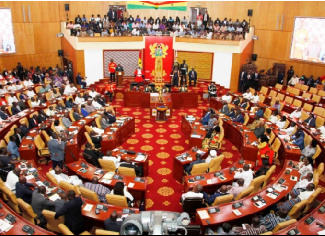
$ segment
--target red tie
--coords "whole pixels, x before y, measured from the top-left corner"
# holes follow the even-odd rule
[[[38,125],[37,121],[34,119],[36,125]]]

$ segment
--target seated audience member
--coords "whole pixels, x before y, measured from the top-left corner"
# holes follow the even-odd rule
[[[306,177],[305,176],[309,173],[313,173],[313,161],[312,157],[304,157],[302,160],[302,162],[299,162],[298,166],[299,170],[300,175],[301,174],[300,178]]]
[[[226,101],[222,101],[223,106],[222,107],[219,112],[220,112],[228,116],[229,112],[229,107]]]
[[[44,110],[39,110],[38,121],[38,123],[41,123],[46,121],[49,117],[45,114]]]
[[[96,123],[94,120],[91,125],[92,130],[98,135],[102,135],[104,132],[104,130],[97,127]]]
[[[210,163],[212,160],[213,159],[217,157],[217,151],[215,150],[210,150],[209,156],[207,157],[205,161],[206,163]]]
[[[48,86],[45,85],[47,84],[42,84],[42,87],[41,87],[39,92],[41,93],[45,93],[49,91],[50,87]]]
[[[92,141],[95,146],[96,150],[97,149],[101,148],[101,145],[102,137],[98,135],[98,134],[93,131],[90,132],[90,137]]]
[[[273,163],[274,153],[275,152],[270,149],[269,140],[266,135],[263,135],[261,138],[260,143],[258,146],[257,164],[257,167],[260,168],[255,174],[256,177],[263,175],[265,175],[268,169],[268,167],[272,165]]]
[[[211,117],[211,114],[214,114],[213,110],[210,108],[209,107],[205,115],[201,120],[201,123],[204,125],[208,125],[208,123]]]
[[[244,169],[240,169],[237,171],[236,172],[234,176],[234,179],[244,179],[245,183],[244,182],[244,187],[248,187],[253,179],[253,172],[248,164],[245,164],[243,168]],[[236,187],[238,186],[238,183],[233,183],[233,186]]]
[[[5,106],[1,106],[0,113],[0,117],[3,121],[4,120],[8,119],[9,116],[6,112],[6,107]]]
[[[290,114],[290,118],[293,119],[300,119],[302,114],[301,109],[303,108],[299,107],[297,109]]]
[[[116,195],[125,196],[127,199],[128,204],[132,207],[133,206],[134,198],[127,190],[127,186],[125,186],[123,182],[117,182],[114,187],[114,188],[111,192],[111,194]]]
[[[211,114],[211,117],[209,121],[207,126],[204,127],[210,132],[211,130],[211,135],[216,126],[218,126],[219,121],[218,120],[216,115],[215,114]]]
[[[63,206],[68,200],[68,194],[65,192],[60,193],[59,195],[61,199],[57,199],[55,202],[55,211],[56,213],[60,211]]]
[[[211,206],[212,202],[213,204],[216,198],[221,196],[228,195],[228,189],[226,185],[223,185],[221,188],[214,193],[210,195],[208,194],[204,194],[205,200],[206,203]]]
[[[246,187],[244,186],[245,182],[244,179],[241,178],[237,180],[237,182],[238,186],[234,187],[235,186],[227,186],[228,190],[228,194],[233,194],[235,199],[239,194],[240,193],[248,187]]]
[[[19,182],[19,178],[21,170],[20,168],[14,168],[14,170],[10,171],[7,176],[7,179],[5,183],[5,186],[15,193],[16,185],[17,182]]]
[[[200,154],[196,154],[196,160],[192,162],[188,165],[184,166],[184,168],[185,172],[189,175],[191,175],[191,172],[194,165],[197,164],[203,163],[206,161],[201,159],[202,156]]]
[[[36,96],[35,91],[34,93],[33,87],[29,87],[27,92],[26,92],[28,97],[30,98]]]
[[[278,117],[278,112],[276,109],[274,112],[273,110],[271,117],[270,115],[269,121],[274,124],[277,124],[279,120]]]
[[[119,221],[117,220],[118,216],[115,210],[111,213],[110,218],[109,218],[104,221],[105,228],[107,231],[118,232],[119,234],[121,227],[121,226],[123,222],[124,221]]]
[[[21,131],[22,136],[25,137],[27,136],[30,130],[25,121],[21,121],[21,126],[19,128]]]
[[[16,197],[21,199],[25,202],[29,204],[31,204],[32,200],[33,191],[29,188],[34,187],[38,186],[35,184],[31,184],[26,182],[26,178],[22,176],[20,177],[19,178],[19,182],[16,183]]]
[[[228,117],[232,119],[233,118],[235,118],[236,114],[235,108],[233,107],[232,107],[228,115]]]
[[[105,90],[105,95],[109,97],[110,98],[110,102],[114,101],[113,100],[114,92],[116,89],[116,85],[111,83],[113,82],[112,81],[108,81],[110,82],[106,85]]]
[[[251,92],[250,89],[247,89],[246,93],[243,94],[243,98],[249,100],[250,100],[254,97],[253,96]]]
[[[235,118],[231,119],[235,122],[238,122],[242,124],[244,123],[244,117],[241,111],[239,109],[236,111],[236,115]]]
[[[228,91],[227,94],[223,96],[222,95],[222,99],[221,97],[222,101],[225,101],[227,103],[231,103],[232,99],[232,97]]]
[[[62,119],[62,124],[63,124],[65,128],[69,128],[72,124],[72,122],[70,120],[70,116],[68,112],[67,111],[64,115],[64,117]]]
[[[232,230],[232,228],[230,224],[226,222],[227,223],[224,223],[220,226],[217,228],[217,235],[236,235]],[[210,235],[212,234],[207,234]]]
[[[283,117],[282,115],[281,120],[279,120],[276,124],[279,129],[283,129],[285,127],[287,119],[284,115]]]
[[[254,130],[254,133],[257,139],[259,139],[264,135],[265,131],[265,123],[262,121],[260,121],[257,126]]]
[[[252,124],[247,125],[247,129],[248,128],[253,131],[253,129],[254,131],[256,127],[260,124],[261,118],[261,117],[256,115],[255,118],[255,119]]]
[[[287,137],[288,136],[291,136],[295,130],[296,128],[296,124],[295,122],[291,122],[288,128],[284,129],[281,129],[281,131],[286,132]]]
[[[181,199],[181,203],[183,203],[185,199],[190,198],[202,198],[202,200],[204,196],[203,189],[202,185],[198,184],[196,185],[194,185],[193,190],[186,193],[182,194]]]
[[[300,179],[295,186],[294,189],[297,189],[301,191],[306,191],[308,185],[314,182],[313,177],[313,173],[308,173],[308,174]]]
[[[53,107],[51,106],[50,105],[46,112],[46,115],[49,117],[55,116],[56,113]]]
[[[55,130],[53,130],[59,134],[67,129],[64,128],[66,127],[64,127],[60,125],[60,121],[59,120],[55,120],[54,122],[54,126]]]
[[[89,114],[90,113],[86,111],[86,107],[83,103],[81,106],[81,115],[82,113],[83,117],[87,117]]]
[[[273,106],[273,108],[276,108],[280,113],[281,107],[281,103],[280,105],[279,100],[277,100]]]
[[[36,100],[33,96],[31,99],[31,107],[34,108],[40,106],[41,101],[40,100]]]
[[[312,183],[311,183],[307,185],[306,190],[307,191],[301,191],[299,195],[299,197],[301,201],[306,200],[308,200],[310,196],[314,193],[315,187],[316,186]]]
[[[208,87],[209,98],[213,97],[217,97],[217,88],[215,84],[215,82],[211,82],[211,83]]]
[[[94,86],[91,90],[92,91],[88,91],[88,95],[93,98],[94,98],[99,95],[101,95],[95,90]]]
[[[254,95],[251,100],[253,102],[251,103],[256,103],[260,102],[260,98],[257,93],[256,91],[254,94]]]
[[[98,177],[93,177],[92,180],[92,182],[89,182],[85,183],[85,188],[86,188],[92,191],[96,192],[97,195],[101,202],[106,202],[106,194],[110,194],[110,190],[101,184],[98,183]]]
[[[85,103],[85,99],[82,97],[80,93],[78,93],[77,97],[75,99],[75,104],[78,105]]]
[[[267,230],[265,226],[261,224],[260,219],[258,216],[254,216],[252,219],[252,224],[248,226],[247,225],[245,230],[243,227],[234,227],[233,230],[234,231],[236,235],[260,235],[266,232],[267,232]]]
[[[119,155],[116,157],[112,156],[112,151],[107,151],[105,156],[102,157],[103,160],[108,160],[114,162],[115,167],[118,168],[120,166],[121,156]]]
[[[100,168],[100,165],[98,159],[102,158],[103,156],[103,154],[101,152],[94,150],[91,144],[90,143],[86,143],[84,153],[92,158],[93,163],[89,163],[92,164],[93,164],[97,167]]]
[[[242,104],[238,106],[241,108],[246,109],[247,109],[247,108],[249,105],[249,100],[245,98],[244,97]]]
[[[302,159],[306,157],[308,158],[312,158],[315,155],[316,151],[317,144],[317,140],[313,139],[311,143],[306,147],[302,150],[301,155],[302,155],[301,158]]]
[[[243,98],[242,96],[238,96],[240,97],[236,97],[233,102],[233,104],[237,106],[240,105]]]
[[[304,138],[305,137],[301,136],[301,134],[297,132],[292,138],[292,142],[295,146],[296,144],[300,149],[301,150],[305,149],[304,148]]]
[[[37,219],[41,222],[41,225],[46,223],[45,217],[43,216],[42,211],[44,210],[48,210],[53,211],[55,208],[55,202],[50,200],[46,197],[46,187],[44,186],[39,186],[38,189],[33,192],[32,198],[31,205],[35,214],[37,215]]]
[[[15,94],[16,93],[11,93],[9,97],[8,98],[8,105],[12,105],[14,107],[18,106],[18,110],[24,110],[26,109],[26,105],[25,104],[22,100],[20,101],[19,102]]]
[[[209,149],[219,149],[221,144],[221,128],[218,126],[214,127],[216,128],[210,130],[203,142],[202,145],[202,149],[206,150]]]
[[[264,112],[262,107],[259,107],[255,114],[256,116],[263,117],[264,116]]]
[[[108,118],[109,124],[114,124],[116,121],[116,116],[114,115],[112,110],[108,110],[106,114],[105,112],[106,117]]]
[[[73,113],[73,119],[74,117],[75,121],[78,121],[82,119],[82,117],[79,112],[79,108],[77,107],[75,107]]]
[[[124,167],[131,168],[135,170],[136,176],[141,176],[139,177],[143,176],[143,171],[141,166],[138,166],[132,163],[132,161],[130,157],[127,157],[125,160],[125,162],[120,163],[119,167]]]
[[[95,112],[96,110],[96,109],[93,105],[92,103],[94,102],[92,100],[88,100],[87,103],[87,105],[85,107],[85,112],[86,110],[89,114]]]
[[[68,98],[70,99],[66,102],[65,107],[68,108],[74,108],[75,107],[75,103],[74,103],[72,98]]]
[[[13,102],[12,105],[11,109],[12,115],[15,115],[21,112],[22,110],[19,105],[15,102]]]
[[[7,150],[9,155],[10,155],[12,159],[15,159],[20,158],[19,147],[17,145],[16,140],[16,136],[13,135],[9,137],[9,141],[10,140],[7,146]]]
[[[87,87],[87,84],[85,78],[81,77],[81,73],[79,72],[76,78],[77,83],[79,86],[80,84],[82,89]]]
[[[303,123],[303,124],[313,128],[315,128],[316,124],[316,121],[315,116],[311,113],[308,119],[304,120]]]
[[[98,97],[94,97],[96,98],[93,98],[92,104],[95,109],[98,110],[102,108],[103,107],[102,103],[101,105],[98,99]]]
[[[61,216],[64,216],[65,221],[64,222],[65,225],[76,235],[81,234],[83,231],[83,219],[82,210],[83,202],[81,198],[82,197],[76,197],[76,195],[75,191],[71,190],[68,193],[68,197],[69,201],[65,203],[62,207],[55,215],[55,219],[57,219]]]
[[[287,200],[283,202],[281,202],[276,205],[275,205],[272,207],[275,212],[279,211],[280,210],[285,210],[289,212],[296,204],[301,202],[300,198],[298,197],[301,191],[294,189],[289,193],[289,196],[290,200]]]
[[[288,212],[289,213],[287,210],[281,209],[276,214],[272,213],[269,214],[264,217],[261,217],[261,224],[265,226],[267,231],[272,231],[278,224],[283,222],[288,221],[290,220],[290,216],[288,216]]]
[[[53,170],[49,172],[54,176],[54,177],[57,181],[59,184],[62,181],[64,181],[71,184],[75,186],[83,186],[83,184],[81,180],[76,175],[70,176],[66,175],[62,173],[62,169],[59,167],[57,167]]]
[[[50,100],[52,100],[57,99],[61,97],[61,94],[56,91],[58,90],[54,89],[53,90],[51,93],[49,101]]]
[[[39,123],[38,122],[38,118],[36,114],[34,115],[33,116],[29,121],[29,128],[32,129],[38,127]]]
[[[63,95],[71,95],[78,91],[78,89],[73,85],[75,84],[68,84],[70,85],[66,85],[64,90]]]

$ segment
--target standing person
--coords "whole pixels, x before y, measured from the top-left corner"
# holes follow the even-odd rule
[[[58,165],[62,170],[63,168],[63,166],[65,154],[64,154],[66,142],[65,144],[65,138],[64,138],[61,140],[58,139],[58,135],[55,133],[52,134],[53,139],[49,141],[48,142],[48,148],[51,155],[52,164],[53,164],[52,168],[55,169]]]
[[[287,83],[291,80],[294,75],[294,73],[293,66],[290,66],[290,68],[287,72]]]
[[[61,209],[55,214],[55,219],[57,219],[61,216],[65,215],[65,220],[64,224],[75,234],[79,234],[83,232],[83,223],[82,208],[83,202],[81,198],[82,197],[76,197],[76,195],[75,191],[71,190],[68,193],[68,197],[69,201],[65,203]]]
[[[197,73],[194,68],[193,66],[191,72],[190,70],[188,74],[189,76],[189,86],[192,86],[192,81],[194,81],[194,87],[196,87],[197,81]]]
[[[252,74],[252,89],[253,87],[256,91],[258,89],[259,83],[259,75],[257,70],[256,69],[255,73]]]
[[[211,82],[211,83],[208,87],[209,99],[212,97],[217,97],[217,88],[215,84],[215,82]]]
[[[116,78],[115,77],[117,64],[115,63],[113,59],[111,59],[109,64],[110,80],[110,81],[115,82],[116,80]]]
[[[202,25],[203,17],[202,13],[200,11],[199,14],[197,17],[197,27],[200,27]]]
[[[188,73],[188,65],[187,65],[185,60],[183,60],[183,62],[180,66],[181,74],[182,76],[181,81],[181,85],[184,85],[184,82],[186,86],[187,84],[187,79],[186,77]]]
[[[205,27],[205,29],[207,29],[207,25],[209,20],[209,15],[207,10],[206,10],[204,15],[203,16],[203,24]]]
[[[174,86],[178,87],[179,83],[180,72],[179,71],[176,67],[174,71],[173,70],[172,79],[172,86],[176,87]]]
[[[243,89],[245,89],[244,87],[247,77],[247,73],[244,71],[242,71],[240,75],[240,89],[239,87],[240,92],[246,91]]]

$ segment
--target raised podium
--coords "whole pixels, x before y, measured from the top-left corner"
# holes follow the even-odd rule
[[[117,81],[117,86],[119,87],[123,87],[123,83],[124,71],[116,71]]]
[[[167,94],[151,93],[150,96],[150,114],[151,118],[155,118],[156,120],[165,121],[170,117],[172,116],[173,103],[171,98],[171,94]]]

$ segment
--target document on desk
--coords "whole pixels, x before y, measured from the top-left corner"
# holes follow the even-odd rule
[[[191,138],[196,138],[200,139],[201,137],[201,135],[191,135]]]
[[[88,204],[84,207],[84,209],[82,210],[89,212],[92,210],[93,206],[94,205]]]
[[[111,180],[114,175],[114,173],[113,172],[109,172],[105,174],[102,179],[104,179]]]
[[[35,177],[33,175],[29,175],[25,177],[27,181],[30,180],[34,179]]]
[[[0,231],[3,232],[7,232],[14,226],[9,223],[1,219],[0,220]]]
[[[48,198],[52,201],[55,201],[59,199],[61,199],[59,195],[57,194],[55,194],[50,197]]]
[[[208,210],[202,210],[197,212],[201,219],[209,219],[210,217],[207,211]]]
[[[316,233],[319,235],[325,235],[325,230],[323,230]]]
[[[128,185],[128,188],[133,188],[135,184],[130,182]]]
[[[145,160],[145,156],[143,155],[138,155],[135,159],[135,161],[140,162]]]
[[[233,213],[237,216],[239,216],[243,214],[237,209],[232,211],[234,212]]]
[[[197,154],[204,155],[206,153],[204,151],[200,150],[199,151],[198,149]]]

